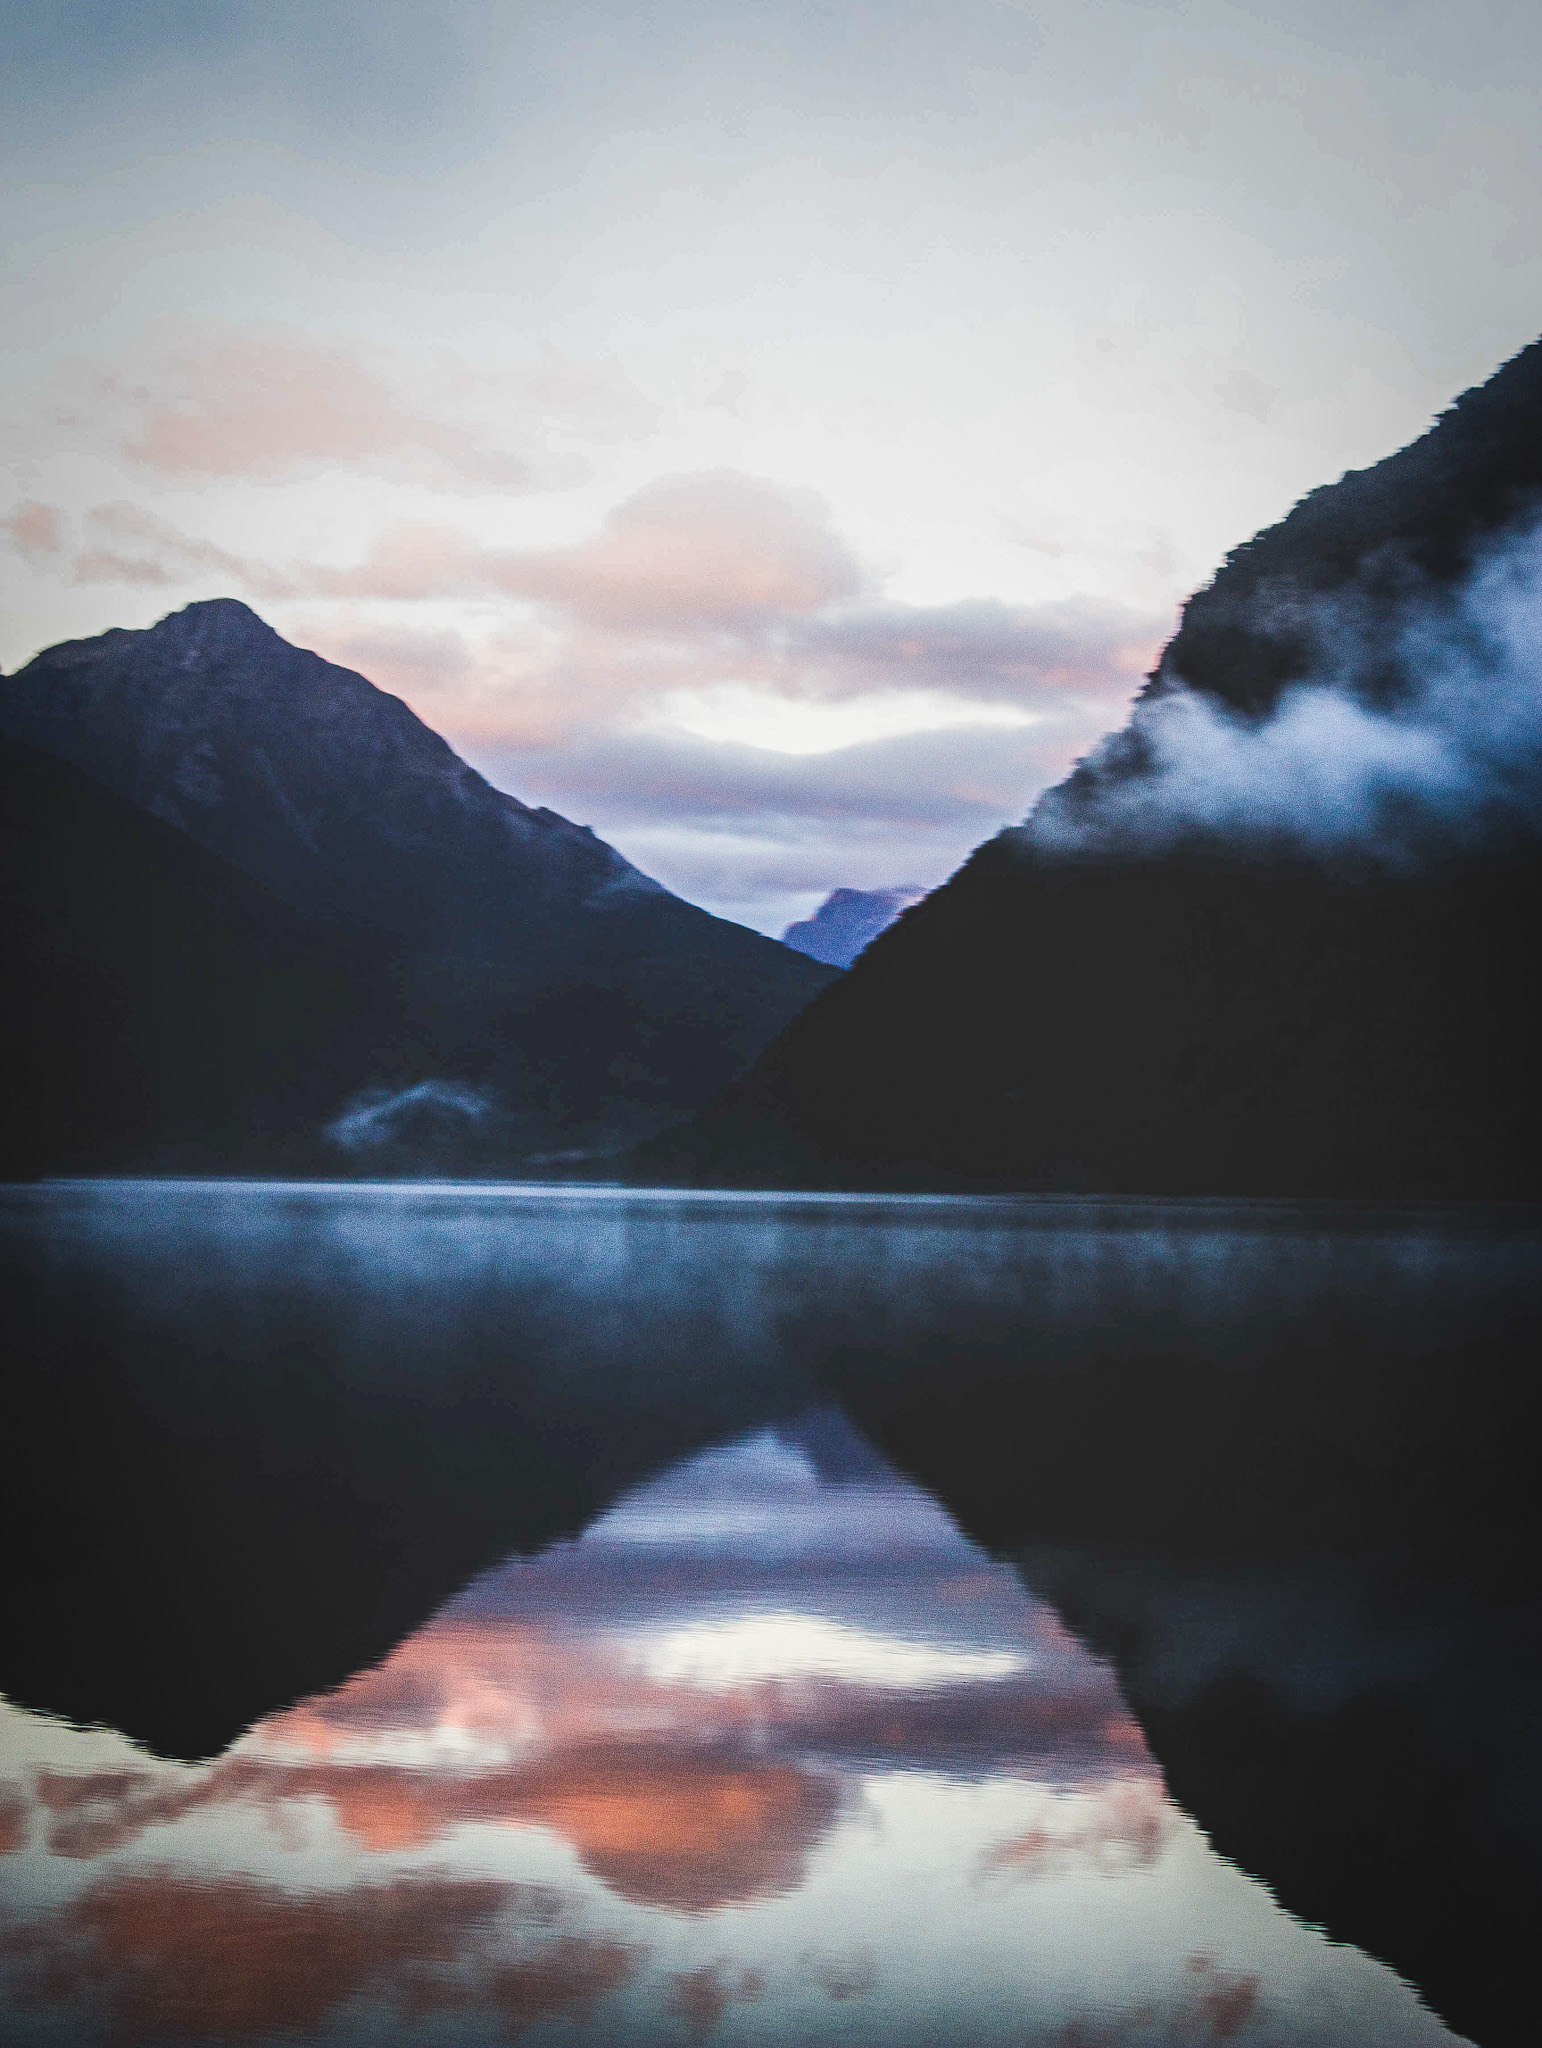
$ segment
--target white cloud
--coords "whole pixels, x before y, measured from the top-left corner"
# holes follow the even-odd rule
[[[1076,784],[1043,800],[1023,835],[1030,843],[1077,851],[1154,850],[1191,840],[1243,843],[1397,867],[1520,828],[1531,835],[1542,825],[1542,527],[1494,541],[1455,591],[1436,586],[1400,593],[1395,623],[1351,588],[1288,606],[1288,623],[1316,643],[1312,674],[1280,695],[1265,718],[1249,719],[1182,683],[1137,705],[1128,728],[1098,748]],[[1400,678],[1396,693],[1386,694],[1387,674]]]

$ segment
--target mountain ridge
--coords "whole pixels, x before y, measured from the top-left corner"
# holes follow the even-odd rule
[[[337,806],[339,778],[325,779],[336,753],[353,776],[371,771],[367,793],[415,798],[439,811],[478,809],[528,848],[554,842],[584,865],[582,879],[596,894],[617,883],[646,892],[667,893],[594,835],[544,807],[532,808],[489,784],[400,699],[314,653],[293,647],[239,600],[217,599],[186,606],[140,634],[122,629],[44,650],[11,676],[0,693],[0,723],[10,735],[57,753],[309,908],[318,897],[413,937],[409,906],[389,901],[364,877],[333,865],[319,880],[313,870]],[[219,758],[235,739],[249,746],[261,788],[246,791],[239,811],[229,800],[237,765]],[[253,803],[265,797],[304,852],[252,827],[266,823]],[[302,720],[310,757],[274,758]],[[469,932],[435,949],[476,957],[488,947]],[[248,722],[245,730],[231,731],[233,711]]]
[[[359,933],[365,952],[389,955],[395,998],[379,1022],[380,1059],[357,1083],[382,1088],[437,1079],[481,1089],[496,1112],[483,1121],[474,1164],[487,1171],[495,1132],[510,1163],[538,1148],[609,1150],[710,1100],[833,975],[785,947],[676,898],[586,828],[493,788],[395,696],[285,640],[236,599],[192,604],[141,633],[123,629],[46,650],[0,685],[0,737],[40,752],[86,778],[70,799],[83,818],[92,788],[128,804],[272,893],[303,918]],[[21,843],[11,847],[16,873],[28,872],[34,923],[47,923],[47,885]],[[142,989],[141,1023],[171,1020]],[[289,1002],[303,1007],[302,976],[291,984]]]

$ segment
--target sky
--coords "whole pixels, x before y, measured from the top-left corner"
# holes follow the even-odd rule
[[[55,640],[143,624],[197,598],[240,595],[283,633],[397,692],[499,786],[585,823],[691,901],[774,933],[837,887],[932,886],[1118,722],[1188,592],[1305,491],[1392,451],[1542,328],[1542,15],[1523,1],[1093,0],[811,0],[408,6],[404,0],[0,0],[0,219],[9,285],[0,308],[0,662],[8,671]]]

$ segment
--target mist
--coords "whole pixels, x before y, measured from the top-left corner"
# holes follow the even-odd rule
[[[1124,728],[1103,741],[1066,781],[1044,795],[1016,836],[1035,850],[1064,854],[1155,854],[1183,846],[1232,848],[1260,856],[1287,853],[1401,871],[1537,833],[1542,826],[1542,523],[1492,543],[1456,587],[1401,575],[1394,606],[1361,586],[1323,597],[1277,588],[1249,618],[1250,636],[1308,642],[1311,673],[1282,690],[1263,719],[1246,715],[1164,667]]]
[[[391,1162],[405,1158],[426,1159],[456,1155],[486,1133],[490,1124],[500,1121],[492,1092],[465,1082],[433,1078],[396,1091],[378,1087],[365,1090],[351,1100],[322,1133],[331,1145],[358,1161]]]

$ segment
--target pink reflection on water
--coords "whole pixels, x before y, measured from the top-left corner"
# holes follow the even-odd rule
[[[1158,1869],[1180,1824],[1112,1676],[1006,1568],[972,1547],[932,1501],[826,1416],[806,1440],[794,1429],[700,1456],[626,1497],[579,1540],[486,1573],[376,1667],[263,1722],[212,1766],[172,1766],[62,1729],[22,1789],[12,1833],[31,1840],[36,1898],[22,1897],[0,1954],[14,2011],[68,2023],[71,2042],[247,2041],[278,2032],[317,2044],[348,2014],[387,2044],[442,2021],[494,2041],[560,2017],[575,2041],[681,2042],[758,2026],[767,2041],[840,2040],[839,2013],[891,2000],[890,2038],[970,2039],[971,1963],[947,2025],[905,2017],[914,1953],[903,1861],[938,1826],[936,1861],[954,1860],[927,1936],[941,1953],[980,1915],[1009,1959],[1022,1887]],[[1219,2040],[1252,2022],[1236,1972],[1174,1955],[1165,2003]],[[1011,2040],[1143,2040],[1048,2012],[1024,2015]],[[704,1931],[695,1961],[679,1945],[690,1928]]]

